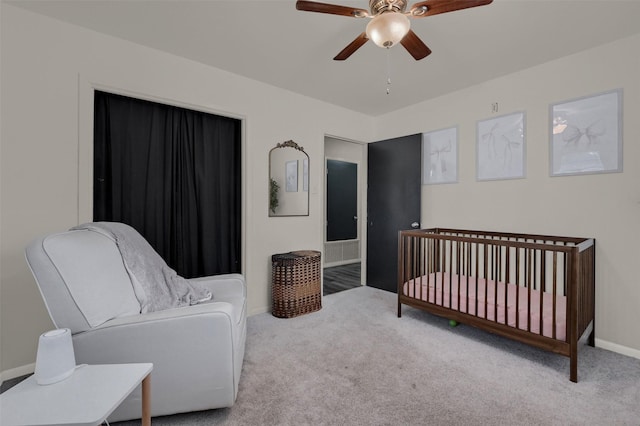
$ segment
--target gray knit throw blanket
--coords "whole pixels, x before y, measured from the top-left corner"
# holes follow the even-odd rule
[[[190,281],[180,276],[170,267],[141,235],[129,225],[115,222],[91,222],[71,228],[71,230],[87,230],[100,233],[114,240],[121,254],[135,292],[141,306],[141,313],[150,312],[191,305],[212,300],[212,293],[199,283]]]

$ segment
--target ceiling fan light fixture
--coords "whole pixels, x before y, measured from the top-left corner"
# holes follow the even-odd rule
[[[410,22],[408,17],[402,13],[394,12],[385,12],[374,17],[368,24],[366,28],[366,36],[373,41],[378,47],[389,48],[398,43],[406,36],[410,29]]]

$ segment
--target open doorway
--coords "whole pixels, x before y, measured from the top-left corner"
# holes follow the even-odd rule
[[[324,295],[330,294],[363,285],[362,265],[364,261],[362,254],[363,243],[362,238],[362,206],[364,189],[362,164],[366,164],[364,158],[366,145],[326,136],[325,141],[325,218],[323,275],[324,279],[323,291]]]

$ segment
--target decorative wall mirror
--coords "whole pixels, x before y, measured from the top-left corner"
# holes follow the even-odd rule
[[[269,157],[269,216],[309,216],[309,157],[302,147],[290,140],[278,144],[270,150]]]

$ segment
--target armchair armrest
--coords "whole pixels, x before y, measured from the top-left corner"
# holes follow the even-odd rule
[[[233,308],[231,304],[226,302],[215,302],[214,302],[176,308],[117,318],[110,320],[99,326],[79,334],[100,332],[102,330],[110,328],[118,327],[122,329],[142,324],[146,324],[151,325],[158,322],[173,320],[183,320],[189,317],[207,314],[219,314],[228,318],[231,324],[233,316]]]
[[[246,282],[241,274],[225,274],[223,275],[217,275],[190,279],[189,281],[200,283],[208,287],[213,295],[213,299],[240,296],[246,298],[247,294]]]
[[[167,347],[171,345],[171,361],[167,360],[170,365],[181,359],[180,365],[171,365],[180,369],[189,368],[189,360],[196,363],[190,366],[210,364],[217,357],[229,358],[233,348],[233,334],[237,333],[232,304],[224,302],[213,302],[204,304],[165,310],[119,318],[108,321],[98,327],[73,335],[74,345],[78,362],[83,362],[84,355],[94,363],[139,362],[152,362],[156,363],[158,359],[165,360]],[[159,372],[159,368],[154,368],[154,376]]]

